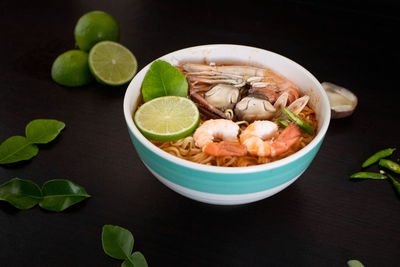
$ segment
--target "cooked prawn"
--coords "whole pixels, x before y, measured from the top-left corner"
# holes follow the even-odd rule
[[[260,77],[259,79],[253,79],[250,83],[252,87],[249,92],[252,93],[260,93],[266,95],[271,103],[274,103],[280,95],[286,92],[288,95],[288,103],[291,103],[298,99],[300,94],[298,89],[296,85],[285,77],[278,74],[267,68],[264,77]]]
[[[201,126],[197,128],[193,136],[196,146],[202,149],[202,151],[210,155],[215,156],[242,156],[247,154],[247,150],[245,145],[241,144],[238,139],[239,127],[237,124],[230,120],[222,119],[216,119],[214,120],[208,120],[204,122]],[[217,142],[218,140],[222,140],[221,142]]]
[[[276,139],[274,139],[278,132],[278,126],[274,123],[270,121],[256,121],[251,124],[244,130],[240,136],[240,142],[246,146],[248,152],[252,155],[268,157],[270,156],[274,157],[288,150],[299,138],[301,133],[299,127],[293,123],[286,127]]]
[[[213,66],[202,64],[188,63],[183,64],[183,68],[191,74],[212,75],[227,75],[228,77],[235,78],[249,77],[258,76],[266,76],[270,73],[268,69],[259,68],[250,66],[242,65],[231,65]]]
[[[242,87],[249,83],[251,86],[249,93],[261,94],[267,97],[269,102],[272,104],[277,100],[280,95],[286,92],[288,95],[288,102],[289,104],[295,101],[300,95],[299,91],[295,84],[283,76],[276,73],[270,69],[266,68],[260,68],[242,65],[232,65],[212,66],[203,64],[185,63],[182,67],[188,73],[186,74],[190,81],[196,82],[213,84],[218,83],[225,83],[230,84],[236,87]]]

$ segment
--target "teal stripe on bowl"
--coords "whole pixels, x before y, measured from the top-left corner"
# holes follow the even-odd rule
[[[136,150],[142,160],[148,167],[161,176],[171,182],[190,189],[206,193],[223,194],[245,194],[258,192],[273,188],[289,181],[301,174],[311,162],[315,156],[321,144],[323,139],[311,150],[302,157],[283,166],[268,170],[246,173],[213,173],[206,171],[198,170],[186,167],[175,163],[162,157],[148,149],[136,138],[130,130],[128,130]]]

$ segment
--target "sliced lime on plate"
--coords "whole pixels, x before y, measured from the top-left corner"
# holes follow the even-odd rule
[[[137,62],[135,57],[129,49],[118,43],[111,41],[102,41],[93,46],[89,53],[89,66],[92,73],[99,82],[109,85],[116,86],[124,84],[130,81],[136,73],[137,69]]]
[[[144,136],[149,139],[159,141],[171,141],[183,138],[191,134],[198,126],[200,119],[199,112],[196,105],[190,100],[184,97],[172,96],[165,96],[163,97],[159,97],[147,102],[138,108],[134,116],[134,122]]]

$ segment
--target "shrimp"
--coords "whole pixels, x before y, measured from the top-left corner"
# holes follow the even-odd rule
[[[256,121],[251,124],[244,130],[240,136],[240,142],[246,146],[249,153],[252,155],[268,157],[273,157],[278,155],[288,150],[299,138],[301,133],[299,127],[293,123],[286,127],[278,137],[274,141],[274,138],[277,134],[278,130],[278,126],[274,123],[270,121]]]
[[[250,66],[242,65],[243,66],[237,65],[213,66],[202,64],[188,63],[184,63],[183,68],[190,74],[210,76],[214,76],[217,78],[228,78],[233,79],[238,78],[258,76],[265,76],[269,74],[269,70]]]
[[[229,84],[235,87],[240,88],[246,85],[251,85],[248,94],[262,96],[261,98],[265,98],[272,104],[274,104],[282,94],[287,93],[287,102],[290,104],[299,98],[300,94],[299,90],[294,83],[283,76],[276,73],[270,69],[266,68],[260,68],[249,66],[233,65],[211,66],[202,64],[186,63],[182,66],[186,73],[188,80],[194,83],[219,84]],[[191,93],[191,95],[196,92]]]
[[[269,100],[272,104],[278,99],[280,95],[286,92],[288,95],[288,102],[289,104],[293,102],[299,98],[300,94],[298,89],[296,85],[285,77],[278,74],[269,69],[266,69],[264,77],[252,77],[250,82],[251,88],[248,93],[254,93],[263,94],[269,98]]]
[[[213,120],[208,120],[203,123],[199,128],[197,128],[193,136],[196,146],[200,148],[207,154],[214,156],[242,156],[247,154],[247,150],[245,145],[241,144],[238,139],[239,127],[238,125],[230,120],[222,119],[217,119]],[[223,140],[220,142],[214,142],[218,140]]]

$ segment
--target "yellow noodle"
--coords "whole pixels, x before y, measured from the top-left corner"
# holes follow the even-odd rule
[[[168,142],[157,142],[153,141],[154,144],[165,151],[173,155],[183,159],[202,164],[227,167],[242,167],[263,164],[275,161],[286,157],[296,152],[306,146],[315,137],[316,133],[312,136],[302,132],[301,136],[293,146],[291,146],[289,150],[275,157],[260,157],[247,155],[245,156],[229,156],[217,157],[211,156],[201,151],[201,149],[197,148],[192,135],[180,140]],[[317,129],[318,124],[314,110],[307,106],[298,114],[302,119]],[[246,123],[241,122],[237,122],[242,130],[247,127]],[[284,128],[279,128],[280,133]]]
[[[169,153],[180,158],[194,162],[207,165],[229,167],[244,167],[268,163],[287,157],[303,148],[312,141],[316,134],[316,133],[312,136],[302,132],[300,137],[295,144],[290,147],[289,150],[275,157],[260,157],[248,155],[244,156],[229,156],[217,157],[211,156],[203,152],[200,148],[196,147],[195,142],[192,135],[176,141],[166,142],[162,142],[152,141],[152,143]],[[314,110],[307,105],[298,115],[317,130],[318,122]],[[201,96],[203,96],[205,91],[209,90],[212,85],[196,81],[191,83],[191,86],[196,89]],[[242,131],[250,124],[247,121],[238,121],[237,123]],[[201,114],[201,122],[210,119],[203,114]],[[183,74],[188,73],[180,66],[176,66]],[[279,127],[279,134],[283,131],[283,127]]]

